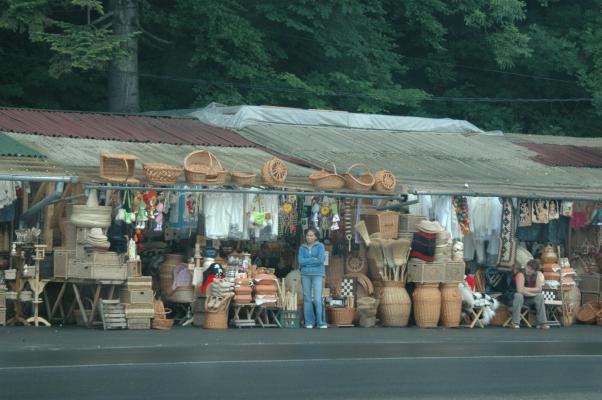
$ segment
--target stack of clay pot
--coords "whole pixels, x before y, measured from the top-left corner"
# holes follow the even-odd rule
[[[247,304],[252,303],[253,299],[252,294],[253,289],[252,288],[252,283],[250,279],[244,278],[240,278],[235,281],[234,293],[235,295],[233,299],[235,304]]]
[[[266,306],[276,305],[278,298],[278,292],[277,279],[275,275],[263,273],[259,273],[254,277],[255,285],[255,303],[259,305],[268,305]]]

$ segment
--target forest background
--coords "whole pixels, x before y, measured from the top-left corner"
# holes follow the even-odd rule
[[[486,130],[569,136],[602,136],[602,0],[181,0],[0,0],[0,106],[53,109],[124,112],[198,108],[214,102],[232,105],[247,104],[342,110],[354,112],[465,119]]]

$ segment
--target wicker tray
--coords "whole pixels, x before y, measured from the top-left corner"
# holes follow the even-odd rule
[[[172,185],[176,183],[178,178],[183,172],[183,167],[159,163],[144,163],[143,166],[143,171],[147,179],[151,182],[155,184],[164,185]]]
[[[325,161],[324,167],[328,165],[332,166],[332,172],[328,171],[324,168],[320,171],[316,171],[310,174],[308,178],[313,186],[317,188],[324,189],[342,189],[345,185],[345,180],[342,175],[337,174],[336,165],[331,161]]]

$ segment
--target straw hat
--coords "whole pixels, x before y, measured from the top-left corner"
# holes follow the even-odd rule
[[[417,229],[423,232],[431,234],[435,234],[440,232],[444,229],[443,228],[437,221],[433,221],[423,220],[417,225]]]
[[[95,239],[99,239],[106,240],[107,238],[107,236],[103,233],[101,228],[91,228],[89,233],[88,236],[89,237]]]

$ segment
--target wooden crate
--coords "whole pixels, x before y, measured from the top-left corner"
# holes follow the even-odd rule
[[[104,329],[123,329],[127,328],[127,322],[123,304],[120,304],[118,300],[101,300],[100,305],[100,311]]]
[[[361,217],[365,222],[369,234],[379,232],[382,239],[396,239],[398,234],[399,213],[394,211],[381,211],[362,215]]]
[[[118,253],[112,252],[102,252],[95,251],[86,253],[86,261],[92,263],[96,265],[116,265],[124,263],[124,257]]]
[[[90,278],[100,280],[121,280],[125,281],[127,277],[127,265],[125,264],[107,265],[109,264],[98,264],[90,264],[92,267],[92,274]]]
[[[125,304],[125,314],[127,318],[154,318],[154,308],[152,303],[150,304]]]
[[[127,318],[127,329],[132,330],[136,330],[151,329],[151,318]]]
[[[7,280],[15,280],[17,277],[17,270],[15,269],[8,269],[4,270],[4,279]]]
[[[147,276],[129,277],[128,278],[124,285],[125,289],[131,290],[146,289],[152,289],[152,276]]]
[[[399,232],[404,233],[412,233],[418,231],[417,227],[420,222],[427,219],[426,217],[418,215],[406,214],[400,214],[399,219]]]
[[[127,273],[128,277],[138,277],[142,275],[141,268],[141,261],[137,260],[128,260],[127,263],[127,269],[128,269]]]
[[[444,282],[461,282],[464,280],[465,270],[465,261],[457,262],[448,261],[445,267],[445,278]]]
[[[92,264],[77,260],[70,260],[68,268],[68,278],[91,279],[93,278],[92,274],[93,268]]]
[[[122,289],[120,292],[120,299],[121,303],[130,304],[134,303],[143,304],[153,304],[153,294],[152,289]]]
[[[408,263],[408,282],[423,283],[439,283],[445,281],[446,266],[446,262],[429,262],[410,260]]]
[[[53,275],[57,278],[66,278],[70,277],[69,272],[69,263],[75,259],[75,250],[71,250],[64,248],[58,248],[54,248],[53,254],[54,262],[54,270]]]

